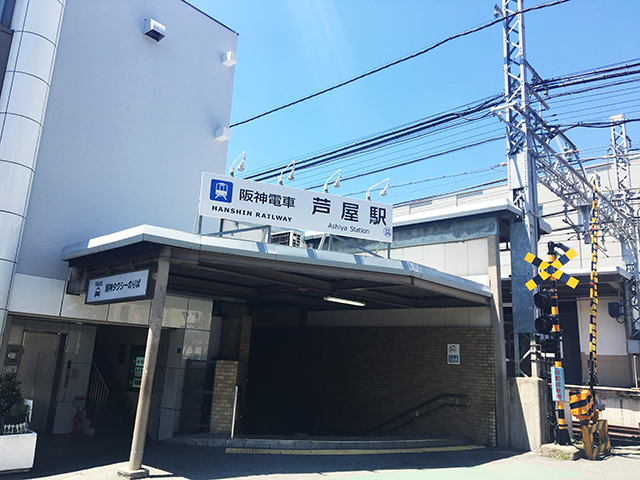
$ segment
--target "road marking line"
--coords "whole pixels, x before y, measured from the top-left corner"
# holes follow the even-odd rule
[[[347,449],[343,450],[337,449],[302,449],[298,450],[280,449],[235,448],[230,447],[225,449],[225,453],[246,454],[270,454],[293,455],[356,455],[379,454],[406,453],[450,452],[457,451],[465,451],[485,448],[484,446],[470,445],[465,446],[433,447],[398,449]]]

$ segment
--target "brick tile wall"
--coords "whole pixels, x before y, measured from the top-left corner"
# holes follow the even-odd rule
[[[236,380],[238,373],[238,362],[225,360],[217,360],[214,380],[214,385],[211,416],[210,433],[219,434],[230,434],[233,420],[233,412],[235,393]]]
[[[306,342],[308,362],[305,375],[306,393],[306,406],[316,430],[328,433],[357,434],[386,421],[398,414],[442,393],[469,394],[469,409],[444,407],[403,427],[393,434],[422,434],[447,433],[469,435],[476,444],[495,445],[495,393],[492,328],[390,328],[309,328]],[[460,343],[461,365],[447,365],[447,343]]]

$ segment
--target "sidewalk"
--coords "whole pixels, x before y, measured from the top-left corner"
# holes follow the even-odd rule
[[[221,447],[201,447],[158,442],[147,440],[143,464],[150,470],[151,478],[171,480],[239,479],[248,480],[322,480],[369,477],[365,480],[430,480],[434,479],[513,480],[547,480],[564,478],[628,480],[640,478],[640,446],[614,448],[615,455],[600,461],[581,460],[570,462],[541,457],[535,453],[526,453],[490,448],[478,448],[460,451],[416,452],[404,448],[403,453],[378,451],[372,454],[286,454],[277,451],[254,453],[243,453]],[[127,464],[131,439],[120,437],[94,437],[67,435],[43,435],[39,437],[35,466],[30,472],[0,476],[0,480],[34,479],[59,480],[117,480],[117,469]]]

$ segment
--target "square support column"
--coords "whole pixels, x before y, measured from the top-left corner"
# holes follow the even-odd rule
[[[227,360],[217,360],[216,365],[214,380],[210,429],[210,433],[215,434],[223,434],[230,435],[232,431],[236,381],[238,374],[238,362]]]

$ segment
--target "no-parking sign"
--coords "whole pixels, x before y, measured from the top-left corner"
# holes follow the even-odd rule
[[[460,344],[448,344],[447,349],[447,363],[453,365],[460,365]]]

